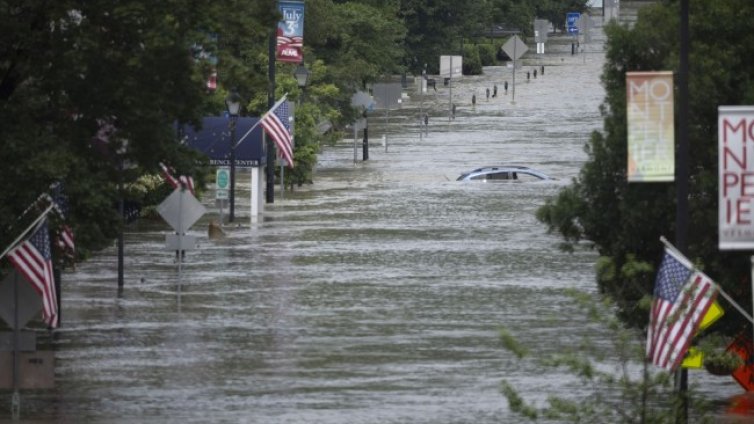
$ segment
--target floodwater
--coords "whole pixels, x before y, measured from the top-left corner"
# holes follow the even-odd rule
[[[352,139],[323,149],[313,184],[277,196],[258,223],[249,225],[247,174],[241,173],[237,225],[226,225],[227,239],[210,242],[206,236],[209,219],[218,219],[209,191],[204,200],[212,212],[193,227],[201,246],[187,255],[180,282],[173,254],[165,249],[164,236],[170,229],[163,222],[139,222],[126,233],[126,284],[122,293],[116,289],[116,249],[107,249],[63,276],[63,324],[50,343],[56,358],[56,389],[22,393],[22,418],[39,422],[444,423],[517,423],[499,389],[503,378],[511,382],[526,400],[542,404],[549,395],[581,395],[580,382],[566,373],[541,367],[535,360],[519,360],[502,348],[497,332],[504,326],[537,356],[557,352],[576,346],[587,335],[602,349],[609,349],[609,332],[592,323],[566,293],[569,288],[595,294],[594,269],[596,254],[584,244],[571,254],[558,250],[560,240],[535,219],[535,211],[576,175],[586,158],[583,148],[591,132],[603,124],[598,108],[605,95],[598,79],[604,59],[597,53],[576,56],[551,54],[530,61],[516,73],[516,104],[503,91],[503,81],[512,82],[511,68],[487,67],[484,75],[453,82],[453,102],[457,104],[457,118],[448,122],[448,90],[441,85],[425,97],[423,107],[430,112],[429,134],[420,139],[415,120],[421,102],[406,97],[400,110],[370,116],[370,161],[353,163]],[[535,167],[558,180],[484,183],[454,181],[461,173],[484,165],[514,164]],[[720,404],[741,391],[732,380],[693,371],[690,380]],[[10,395],[0,393],[0,419],[9,417]],[[544,63],[546,73],[526,82],[525,72]],[[497,83],[499,96],[488,101],[484,91]],[[387,152],[380,141],[387,135]]]

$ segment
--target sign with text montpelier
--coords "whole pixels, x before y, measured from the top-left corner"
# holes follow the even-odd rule
[[[719,249],[724,250],[754,250],[754,204],[754,143],[754,106],[719,106],[718,111],[718,126],[719,198]]]
[[[673,89],[673,74],[669,71],[660,72],[626,72],[628,141],[628,182],[669,182],[674,180],[675,168],[674,153],[675,153]]]

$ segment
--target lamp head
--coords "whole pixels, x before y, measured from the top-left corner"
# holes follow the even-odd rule
[[[240,94],[239,96],[237,92],[233,91],[226,97],[225,102],[227,110],[230,116],[238,116],[240,112],[241,106],[241,99]]]
[[[303,88],[307,85],[308,79],[310,73],[303,63],[295,69],[294,75],[297,81],[299,87]]]

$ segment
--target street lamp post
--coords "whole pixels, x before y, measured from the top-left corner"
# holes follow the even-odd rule
[[[121,289],[124,287],[124,235],[125,217],[123,175],[125,168],[125,156],[128,145],[128,140],[123,138],[121,146],[117,151],[119,157],[118,160],[119,182],[118,186],[119,196],[119,206],[120,228],[117,241],[118,258],[117,263],[117,278],[118,288]]]
[[[303,63],[295,69],[294,75],[297,81],[298,85],[302,90],[306,87],[310,73]]]
[[[235,193],[235,139],[236,123],[241,107],[240,97],[234,90],[225,100],[226,106],[229,117],[230,139],[230,173],[229,214],[228,222],[233,222],[234,220]]]

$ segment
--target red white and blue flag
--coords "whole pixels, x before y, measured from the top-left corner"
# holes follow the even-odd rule
[[[666,247],[664,257],[657,273],[648,331],[646,356],[654,365],[672,371],[681,363],[692,339],[709,308],[715,300],[718,290],[717,285],[708,277],[695,269],[689,261],[679,253]]]
[[[192,195],[195,195],[194,188],[194,181],[192,177],[182,175],[177,178],[173,177],[173,172],[164,163],[159,163],[163,176],[170,186],[175,189],[182,185],[184,187],[190,191]]]
[[[36,228],[30,237],[9,252],[8,257],[10,261],[19,273],[23,275],[42,298],[43,308],[43,318],[49,327],[54,328],[58,327],[58,311],[57,298],[54,279],[48,226],[46,218]]]
[[[51,193],[50,198],[54,209],[58,214],[62,220],[66,219],[69,212],[69,207],[68,198],[64,191],[63,182],[57,182],[51,186]],[[68,250],[72,256],[75,251],[75,245],[73,233],[70,227],[66,224],[62,224],[59,229],[59,233],[57,237],[57,243],[60,248],[64,250]]]
[[[290,168],[294,168],[293,155],[293,143],[289,118],[289,110],[287,101],[283,98],[269,111],[265,114],[260,123],[266,132],[274,141],[280,153],[280,156],[285,159]]]

